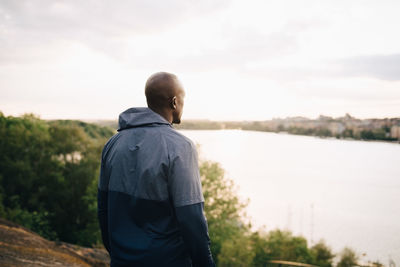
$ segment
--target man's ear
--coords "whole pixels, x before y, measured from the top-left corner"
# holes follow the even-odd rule
[[[177,102],[176,104],[177,98],[175,95],[172,99],[171,103],[171,107],[172,109],[176,109],[177,107]]]

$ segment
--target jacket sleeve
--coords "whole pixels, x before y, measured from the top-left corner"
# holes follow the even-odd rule
[[[110,252],[109,245],[108,224],[108,212],[107,207],[108,197],[108,193],[109,192],[98,189],[98,218],[101,231],[101,235],[102,237],[103,243],[108,252]]]
[[[110,253],[109,241],[108,224],[108,178],[106,174],[104,163],[104,159],[103,157],[104,151],[103,149],[101,164],[100,174],[98,186],[97,205],[98,203],[97,209],[98,217],[101,233],[103,243],[108,252]]]
[[[209,239],[207,222],[203,213],[203,203],[199,203],[195,204],[178,207],[176,209],[176,215],[184,242],[189,251],[192,261],[192,267],[204,267],[215,266],[210,249],[210,239]]]
[[[175,212],[183,239],[192,259],[193,266],[203,266],[201,267],[215,266],[210,250],[210,241],[208,231],[207,223],[203,212],[204,202],[201,185],[197,154],[195,147],[192,143],[188,142],[183,146],[177,146],[175,152],[171,157],[170,172],[168,179],[169,192],[175,209]]]

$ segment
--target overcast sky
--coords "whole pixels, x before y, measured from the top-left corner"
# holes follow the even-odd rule
[[[290,116],[305,116],[314,118],[321,114],[337,117],[348,113],[359,118],[400,116],[400,1],[388,1],[384,0],[284,1],[179,0],[113,1],[0,0],[0,111],[7,115],[34,113],[44,118],[116,119],[119,113],[132,106],[145,106],[144,85],[148,76],[157,71],[168,71],[178,75],[186,89],[184,119],[241,120],[259,120]]]

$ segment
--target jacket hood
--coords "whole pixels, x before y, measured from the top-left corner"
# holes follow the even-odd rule
[[[126,110],[119,115],[119,124],[118,131],[130,128],[148,125],[155,124],[161,124],[172,125],[160,115],[149,108],[143,107],[139,108],[130,108]]]

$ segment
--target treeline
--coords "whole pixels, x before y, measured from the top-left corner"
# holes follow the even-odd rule
[[[23,225],[51,240],[58,240],[88,246],[99,243],[100,237],[97,221],[96,199],[97,195],[97,180],[99,169],[99,160],[102,148],[105,142],[113,133],[112,129],[76,121],[43,121],[32,115],[25,115],[21,117],[6,117],[0,112],[0,216]]]
[[[101,240],[97,217],[97,184],[99,172],[101,150],[108,138],[114,134],[114,129],[72,120],[43,121],[32,115],[25,115],[21,117],[6,117],[0,112],[0,216],[20,224],[51,240],[58,240],[86,246],[101,246]],[[331,267],[335,253],[322,241],[310,247],[306,239],[286,231],[276,230],[268,232],[253,232],[245,214],[246,202],[239,199],[232,181],[226,178],[223,171],[217,163],[202,162],[200,166],[205,204],[205,211],[208,222],[212,253],[219,266],[266,266],[269,260],[286,260],[312,264],[324,267]],[[338,267],[354,265],[357,260],[356,254],[350,248],[343,251]]]
[[[371,140],[394,141],[398,140],[398,138],[391,137],[391,128],[387,126],[382,126],[374,128],[372,126],[368,128],[346,127],[342,130],[338,131],[336,128],[334,132],[329,126],[328,128],[329,122],[318,122],[322,125],[312,125],[317,123],[308,122],[303,123],[297,122],[292,124],[284,121],[280,122],[271,121],[231,122],[233,121],[222,122],[203,120],[185,121],[175,127],[179,129],[192,130],[210,130],[233,129],[247,130],[252,131],[273,132],[278,133],[283,132],[295,135],[301,135],[323,137],[331,137],[339,139],[346,139],[348,138],[358,140]]]
[[[254,131],[281,133],[281,132],[296,135],[301,135],[323,137],[330,137],[340,139],[369,140],[394,141],[399,141],[399,137],[393,137],[390,125],[400,125],[400,118],[386,119],[379,120],[368,123],[364,123],[360,120],[349,116],[353,121],[348,123],[344,119],[332,120],[311,120],[304,118],[304,121],[296,121],[288,119],[264,121],[221,121],[199,120],[186,120],[178,125],[174,125],[175,128],[185,130],[212,130],[235,129]],[[93,122],[99,125],[117,128],[117,122],[109,120],[101,120]]]
[[[344,139],[348,138],[358,140],[373,140],[392,141],[396,141],[398,138],[393,138],[389,136],[390,132],[390,128],[386,127],[379,128],[375,129],[366,129],[359,131],[355,131],[352,129],[345,129],[340,133],[336,133],[332,132],[329,128],[323,127],[309,128],[292,126],[290,127],[285,127],[281,126],[277,132],[286,132],[290,134],[298,135],[302,135],[324,137],[333,137],[339,139]]]

